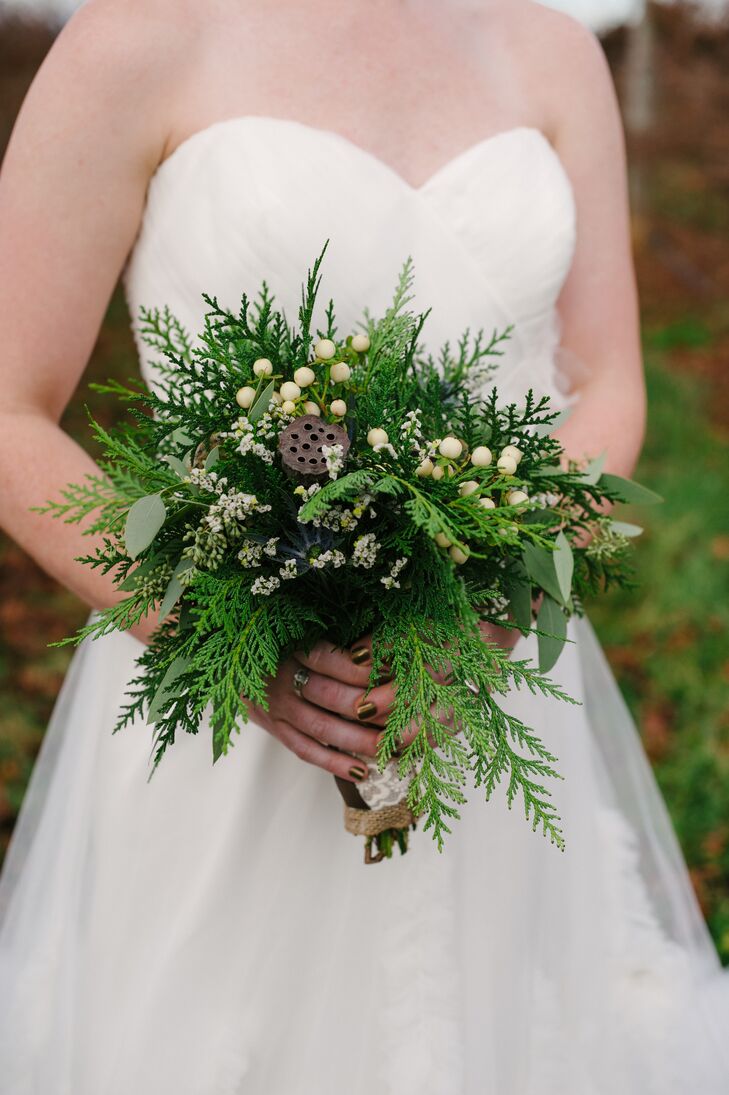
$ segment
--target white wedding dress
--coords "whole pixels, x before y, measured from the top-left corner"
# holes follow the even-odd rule
[[[330,776],[301,762],[255,724],[240,736],[231,755],[212,766],[209,733],[182,737],[148,784],[151,730],[142,723],[113,736],[110,731],[141,646],[125,635],[84,644],[74,659],[42,750],[3,878],[0,947],[0,1089],[4,1095],[681,1095],[727,1095],[729,990],[693,897],[680,853],[632,724],[587,622],[570,627],[572,640],[553,674],[583,706],[576,707],[517,693],[507,702],[557,753],[565,779],[554,787],[568,841],[561,855],[498,798],[487,806],[475,791],[441,856],[423,831],[415,832],[409,853],[377,867],[363,866],[361,842],[343,831],[341,801]],[[550,143],[534,128],[510,129],[460,154],[417,189],[368,152],[334,134],[287,121],[247,117],[220,122],[190,138],[160,167],[150,185],[143,225],[125,275],[130,308],[168,304],[192,330],[200,326],[203,289],[233,307],[265,278],[293,317],[302,276],[328,237],[322,301],[336,297],[340,331],[350,331],[366,305],[381,313],[406,255],[415,258],[417,306],[435,306],[424,333],[432,347],[470,327],[517,325],[497,380],[506,397],[520,398],[529,386],[561,403],[554,304],[571,263],[576,209],[568,177]],[[519,656],[535,653],[532,640],[520,642]]]

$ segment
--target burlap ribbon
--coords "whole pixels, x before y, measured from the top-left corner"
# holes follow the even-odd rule
[[[352,834],[369,838],[375,837],[389,829],[407,829],[414,824],[415,818],[407,804],[403,801],[393,806],[388,806],[377,809],[361,809],[344,804],[344,821],[346,830]]]

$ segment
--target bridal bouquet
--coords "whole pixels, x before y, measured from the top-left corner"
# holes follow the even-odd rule
[[[496,389],[482,396],[506,333],[462,338],[433,359],[419,343],[425,317],[408,312],[413,271],[407,262],[388,312],[379,320],[365,312],[361,331],[340,337],[330,303],[324,330],[311,332],[322,255],[303,288],[297,330],[291,327],[265,287],[235,315],[206,295],[209,312],[196,342],[167,310],[142,312],[142,337],[159,356],[155,389],[113,383],[99,387],[129,403],[134,421],[110,431],[92,423],[104,451],[102,474],[70,488],[42,510],[102,534],[102,546],[81,562],[113,575],[122,597],[74,638],[129,629],[153,612],[159,621],[119,718],[118,729],[143,715],[154,728],[154,766],[180,733],[211,727],[213,759],[224,756],[248,716],[248,704],[267,705],[267,683],[285,657],[324,638],[342,649],[372,634],[371,687],[386,673],[396,686],[396,699],[368,778],[359,786],[344,784],[346,828],[365,837],[368,862],[406,848],[408,830],[420,818],[441,847],[471,778],[489,799],[502,782],[510,805],[519,797],[527,819],[561,848],[564,836],[546,784],[556,773],[554,759],[531,729],[505,710],[500,701],[512,688],[526,688],[571,702],[547,676],[565,642],[568,616],[580,612],[584,595],[625,580],[629,538],[641,530],[615,521],[599,509],[604,502],[649,500],[650,491],[602,471],[599,460],[584,467],[568,462],[552,433],[560,416],[530,393],[522,405],[501,406]],[[482,620],[530,632],[538,604],[539,667],[517,659],[481,637]]]

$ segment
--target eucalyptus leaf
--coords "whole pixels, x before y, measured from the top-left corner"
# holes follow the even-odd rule
[[[562,603],[564,599],[555,567],[553,552],[541,547],[527,543],[523,548],[522,557],[527,573],[534,584],[554,598],[558,602]]]
[[[254,403],[247,415],[249,422],[254,423],[258,421],[268,409],[275,387],[275,382],[271,381],[266,386]]]
[[[131,592],[137,589],[141,580],[145,577],[160,564],[160,556],[155,554],[145,559],[135,567],[117,587],[120,591],[127,592]]]
[[[611,473],[603,473],[598,484],[618,493],[622,501],[628,504],[643,505],[657,504],[663,501],[660,495],[636,482]]]
[[[180,607],[178,619],[178,632],[181,634],[186,631],[191,630],[194,626],[194,620],[192,607],[188,601],[184,600]]]
[[[209,453],[205,461],[204,470],[208,472],[217,464],[220,458],[220,450],[219,446],[215,446]]]
[[[634,524],[618,521],[613,521],[611,524],[611,528],[616,532],[628,538],[634,538],[643,534],[643,528]]]
[[[607,453],[603,453],[591,461],[582,477],[585,482],[590,485],[596,485],[602,476],[607,456]]]
[[[553,509],[535,509],[524,514],[522,518],[522,523],[526,525],[544,525],[549,527],[558,524],[560,520],[560,516]]]
[[[215,731],[212,736],[212,763],[215,764],[219,761],[225,751],[225,735],[220,731]]]
[[[215,764],[224,754],[226,747],[226,736],[222,729],[220,728],[213,727],[212,746],[213,744],[213,763]]]
[[[530,631],[532,624],[532,608],[531,585],[525,573],[517,579],[517,580],[510,590],[509,595],[509,603],[511,614],[518,628],[523,632]]]
[[[187,431],[182,427],[178,427],[173,430],[169,436],[170,439],[174,444],[182,446],[190,446],[194,445],[194,439],[190,437]]]
[[[551,423],[547,423],[533,427],[533,433],[537,436],[549,436],[566,422],[571,416],[573,412],[573,407],[568,407],[563,409]]]
[[[218,715],[214,712],[211,716],[210,722],[212,733],[213,761],[214,764],[232,748],[232,738],[229,725],[226,721],[222,721]]]
[[[550,596],[545,594],[537,619],[537,627],[540,633],[538,636],[539,668],[542,673],[549,672],[555,665],[561,653],[566,640],[567,630],[567,618],[559,604]]]
[[[175,568],[160,605],[158,619],[160,624],[164,621],[177,603],[185,589],[180,580],[181,575],[192,568],[194,564],[192,560],[188,558],[181,559]]]
[[[167,514],[165,504],[159,494],[153,494],[138,499],[129,510],[125,527],[125,543],[127,552],[132,559],[136,559],[142,551],[149,547],[164,524]]]
[[[179,677],[190,667],[190,659],[179,657],[172,662],[164,676],[151,702],[147,717],[147,725],[152,725],[160,718],[171,701],[181,693],[181,685],[177,684]]]
[[[168,454],[162,457],[163,461],[169,465],[172,470],[176,473],[181,480],[189,476],[190,468],[177,457],[170,454]]]
[[[562,598],[562,602],[566,604],[570,600],[572,581],[574,570],[574,559],[572,549],[564,534],[561,530],[556,539],[556,547],[553,557],[553,561]]]

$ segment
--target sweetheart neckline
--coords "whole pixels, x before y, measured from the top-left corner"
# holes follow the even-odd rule
[[[178,144],[169,155],[162,160],[150,178],[150,184],[183,154],[212,134],[226,128],[254,122],[269,123],[277,126],[292,127],[329,140],[349,149],[378,167],[395,180],[411,194],[425,194],[435,183],[479,153],[505,139],[521,134],[527,134],[537,138],[552,154],[573,194],[572,184],[562,159],[547,136],[538,127],[525,125],[513,126],[489,135],[465,148],[437,168],[421,184],[413,184],[394,167],[374,153],[337,131],[312,125],[293,119],[265,115],[247,114],[218,120],[192,133]]]

